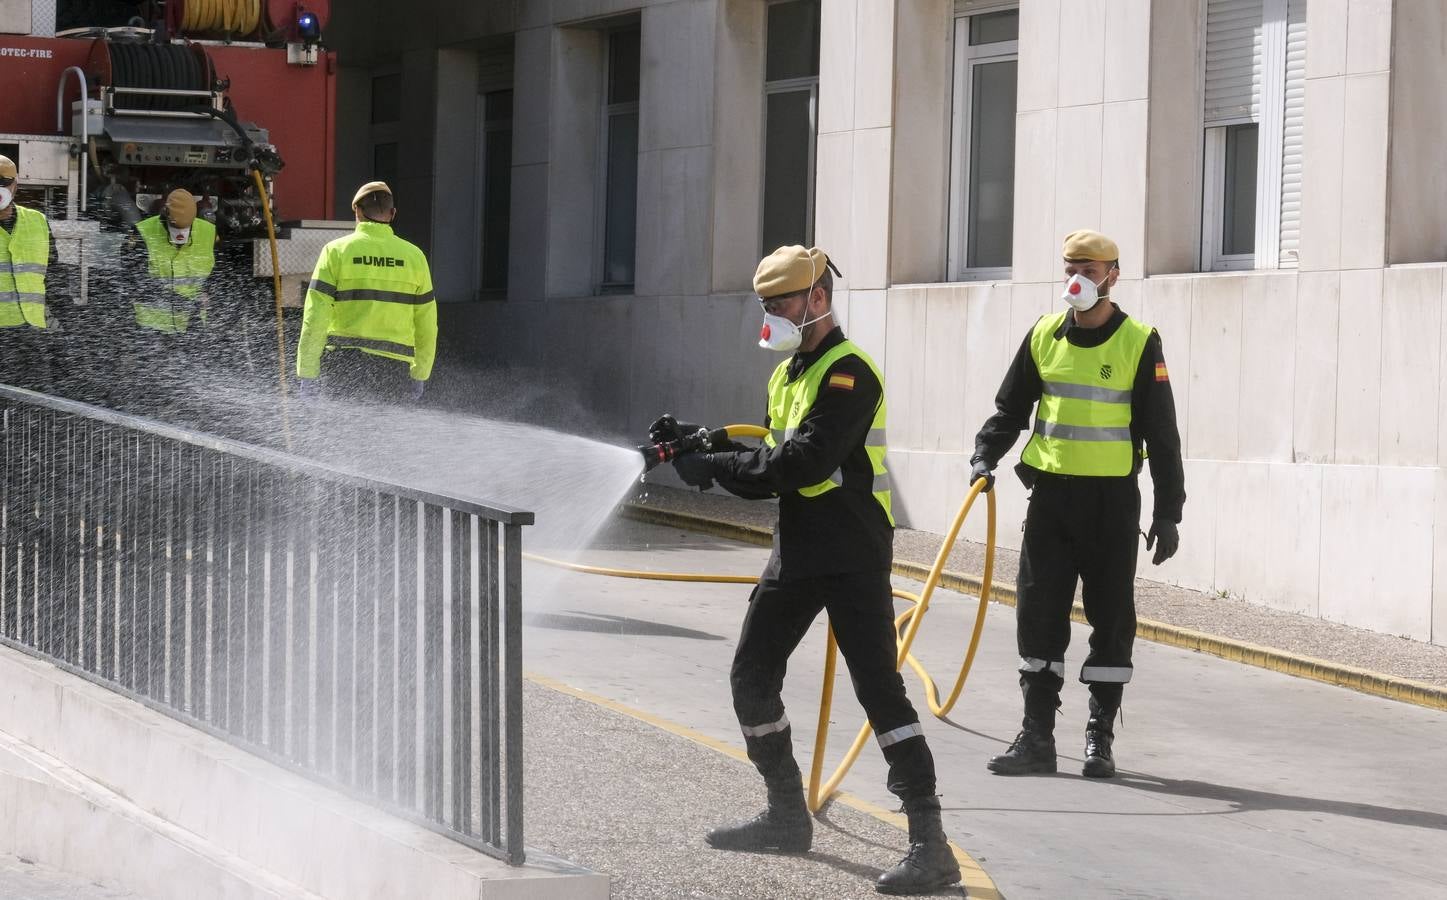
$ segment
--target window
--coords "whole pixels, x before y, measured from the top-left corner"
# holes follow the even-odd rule
[[[603,173],[604,188],[602,293],[626,293],[632,290],[635,272],[641,31],[637,25],[608,32],[607,69],[602,146],[604,150]]]
[[[1305,0],[1207,0],[1204,75],[1202,268],[1206,270],[1295,267],[1297,261],[1305,76]]]
[[[480,148],[481,219],[478,285],[481,292],[503,292],[507,286],[510,221],[511,156],[513,91],[509,89],[485,92],[481,97],[482,105]]]
[[[766,31],[763,192],[761,207],[761,250],[764,255],[781,246],[795,244],[812,245],[819,75],[820,0],[787,0],[768,6]]]
[[[371,113],[371,124],[393,123],[401,120],[401,73],[392,73],[373,77]]]
[[[398,158],[399,146],[397,142],[381,142],[373,144],[372,180],[386,182],[392,186],[397,178],[399,168]]]
[[[950,207],[949,212],[949,270],[951,280],[1009,278],[1012,253],[1017,60],[1019,16],[1018,8],[977,9],[955,19]]]
[[[393,186],[399,172],[399,150],[400,124],[402,117],[402,80],[399,72],[375,75],[372,79],[371,91],[370,130],[372,149],[371,179],[385,181]]]

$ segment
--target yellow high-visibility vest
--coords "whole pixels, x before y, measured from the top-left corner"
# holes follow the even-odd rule
[[[214,270],[216,235],[215,225],[199,217],[192,223],[190,241],[180,248],[171,243],[168,229],[160,216],[154,216],[137,223],[137,230],[145,242],[148,259],[148,274],[156,285],[166,291],[166,296],[148,296],[133,303],[137,325],[164,332],[174,333],[188,330],[192,315],[198,312],[197,300],[206,279]]]
[[[792,382],[788,378],[789,359],[781,362],[771,376],[768,386],[769,435],[763,440],[771,448],[791,438],[812,408],[828,370],[837,361],[847,356],[857,356],[867,364],[882,386],[883,378],[873,360],[853,343],[845,340],[825,353]],[[882,508],[890,524],[894,525],[890,479],[886,466],[886,405],[882,394],[864,445],[873,471],[872,495]],[[843,470],[837,470],[820,483],[799,489],[798,493],[807,498],[816,497],[843,486]]]
[[[436,302],[427,259],[419,248],[394,234],[390,225],[362,220],[353,234],[332,241],[322,249],[307,293],[297,354],[297,376],[304,378],[318,377],[323,350],[354,349],[407,363],[413,380],[428,380],[435,358],[437,331]]]
[[[1079,347],[1054,337],[1067,315],[1063,312],[1040,318],[1030,337],[1031,354],[1042,380],[1042,395],[1037,407],[1034,431],[1021,454],[1022,462],[1046,473],[1087,476],[1123,476],[1133,474],[1137,464],[1131,436],[1131,397],[1140,361],[1153,328],[1128,316],[1112,336],[1098,347]]]
[[[45,280],[50,250],[50,234],[44,213],[17,205],[12,206],[16,217],[10,232],[0,226],[0,327],[18,327],[28,325],[38,328],[47,328],[45,300],[46,293]]]

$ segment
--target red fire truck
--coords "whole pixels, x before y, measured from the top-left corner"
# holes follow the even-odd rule
[[[272,266],[261,204],[269,196],[292,281],[310,271],[314,247],[340,232],[332,221],[336,59],[320,45],[329,10],[329,0],[155,0],[142,4],[94,0],[2,0],[0,16],[0,151],[18,164],[21,203],[43,209],[50,216],[60,261],[79,273],[72,300],[86,304],[99,267],[113,265],[117,249],[137,220],[157,211],[167,191],[184,186],[199,198],[201,214],[214,222],[220,237],[218,262],[265,280],[268,296]]]

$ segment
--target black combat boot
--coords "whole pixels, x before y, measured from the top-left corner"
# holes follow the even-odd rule
[[[1006,752],[990,759],[986,767],[992,772],[1003,775],[1046,774],[1057,772],[1056,749],[1052,730],[1043,722],[1027,716],[1023,721],[1021,730]]]
[[[876,887],[877,891],[884,894],[905,895],[931,892],[961,882],[961,871],[942,829],[939,797],[930,796],[905,801],[905,810],[908,818],[910,847],[902,861],[879,876]]]
[[[807,809],[800,776],[796,773],[792,778],[773,781],[768,784],[768,806],[763,812],[747,822],[713,829],[706,836],[707,843],[715,849],[804,853],[810,849],[812,841],[812,819]]]
[[[1082,770],[1083,776],[1095,778],[1108,778],[1116,775],[1116,768],[1112,753],[1113,725],[1116,709],[1104,707],[1093,698],[1090,703],[1091,715],[1088,720],[1085,735],[1085,759]]]

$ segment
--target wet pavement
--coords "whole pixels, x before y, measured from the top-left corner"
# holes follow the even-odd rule
[[[947,832],[1010,898],[1220,897],[1413,898],[1447,896],[1447,767],[1441,766],[1447,715],[1169,647],[1140,642],[1116,746],[1122,776],[1106,782],[1078,776],[1087,695],[1082,685],[1067,683],[1057,734],[1062,755],[1060,775],[1009,779],[987,774],[983,763],[1012,739],[1020,718],[1011,608],[990,606],[979,656],[958,707],[946,722],[926,715],[925,728],[938,764]],[[618,897],[870,897],[872,875],[904,849],[902,831],[850,820],[812,860],[710,851],[701,836],[712,824],[753,813],[763,792],[748,766],[664,730],[568,699],[538,706],[536,686],[529,693],[529,767],[529,843],[612,875]],[[612,579],[527,567],[526,666],[537,675],[733,749],[743,747],[728,697],[727,672],[748,587]],[[757,574],[767,553],[762,547],[626,520],[612,524],[580,559],[596,564],[639,569]],[[940,591],[919,639],[917,653],[940,681],[953,680],[977,606],[976,599]],[[822,618],[794,656],[785,690],[800,764],[809,765],[822,671]],[[871,741],[842,788],[866,802],[890,809],[882,758]],[[828,759],[831,767],[863,719],[840,672]],[[1068,667],[1078,661],[1086,632],[1076,625]],[[920,682],[907,675],[911,697],[921,705]],[[829,819],[846,822],[835,803]]]

